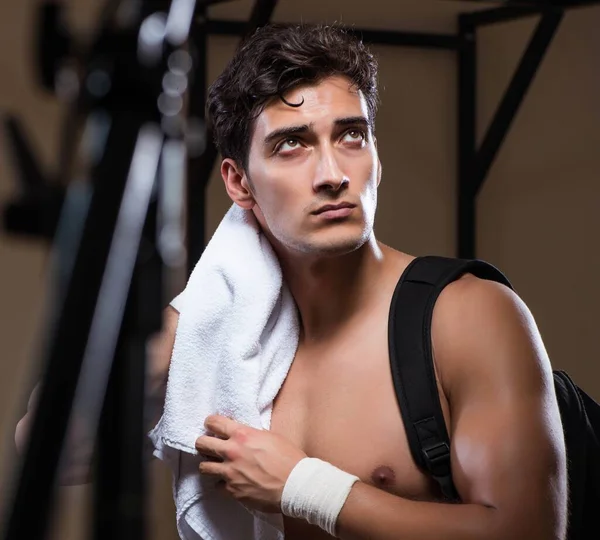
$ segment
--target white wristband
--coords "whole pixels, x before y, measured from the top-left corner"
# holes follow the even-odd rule
[[[308,457],[301,460],[292,471],[286,482],[282,495],[281,508],[285,516],[304,519],[311,524],[319,526],[331,535],[335,537],[335,528],[338,516],[354,484],[359,478],[346,472],[323,460]]]

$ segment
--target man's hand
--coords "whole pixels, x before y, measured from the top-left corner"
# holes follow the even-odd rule
[[[222,462],[202,462],[199,468],[201,474],[213,475],[222,478],[221,489],[227,492],[246,507],[268,513],[281,513],[281,498],[285,484],[291,472],[298,462],[308,456],[285,438],[269,431],[256,429],[220,415],[211,415],[206,418],[205,427],[216,436],[205,435],[198,438],[196,442],[196,448],[200,454],[212,458],[222,459]]]

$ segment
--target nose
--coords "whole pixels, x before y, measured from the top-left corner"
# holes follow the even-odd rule
[[[316,192],[323,191],[338,191],[347,185],[350,181],[348,176],[344,173],[340,167],[333,148],[329,146],[321,149],[313,187]]]

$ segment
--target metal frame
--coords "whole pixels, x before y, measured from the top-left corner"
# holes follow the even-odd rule
[[[459,82],[458,99],[459,115],[458,206],[457,255],[462,258],[474,258],[476,253],[476,204],[478,194],[497,155],[530,86],[559,26],[563,16],[563,10],[553,10],[544,12],[494,116],[480,147],[476,148],[477,89],[476,84],[477,69],[476,65],[477,49],[476,31],[479,26],[517,18],[518,14],[513,7],[505,10],[498,9],[472,14],[464,14],[459,16],[459,33],[462,43],[459,53]],[[526,8],[523,14],[532,15],[531,9]]]
[[[459,32],[455,35],[350,28],[367,43],[455,51],[458,59],[458,114],[457,249],[457,256],[463,258],[476,258],[476,207],[477,197],[517,113],[560,24],[565,9],[599,4],[600,0],[549,2],[531,0],[518,3],[508,1],[505,7],[497,7],[459,15]],[[519,19],[529,16],[540,16],[539,22],[491,123],[480,147],[476,146],[477,93],[477,29],[483,26]],[[203,251],[205,238],[205,191],[217,154],[209,132],[209,143],[201,167],[191,160],[189,183],[190,190],[188,242],[189,268],[191,270]],[[202,49],[206,54],[206,35],[244,36],[269,21],[278,0],[257,0],[249,22],[203,19],[200,25]],[[205,78],[195,91],[195,112],[199,113],[205,98]]]
[[[206,190],[218,153],[213,138],[212,131],[208,129],[206,135],[206,147],[201,156],[188,159],[187,220],[187,263],[189,275],[203,252],[206,240],[206,221],[205,217],[206,201]],[[191,34],[191,43],[197,55],[202,58],[200,65],[204,67],[204,71],[199,70],[195,75],[193,89],[190,93],[189,112],[190,116],[203,119],[206,98],[208,55],[207,43],[208,35],[214,34],[214,21],[209,21],[206,15],[206,6],[197,8],[194,30]],[[269,22],[278,0],[256,0],[251,16],[247,23],[238,23],[235,27],[236,31],[230,34],[242,38]]]

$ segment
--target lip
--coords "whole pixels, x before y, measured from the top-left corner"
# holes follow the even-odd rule
[[[332,220],[344,218],[348,217],[353,211],[355,207],[339,207],[341,208],[323,211],[316,215],[321,219],[327,219]]]
[[[347,202],[343,202],[335,205],[331,204],[323,206],[313,213],[316,215],[322,215],[325,217],[343,217],[349,215],[356,205]]]

